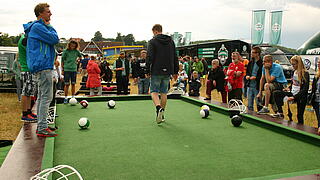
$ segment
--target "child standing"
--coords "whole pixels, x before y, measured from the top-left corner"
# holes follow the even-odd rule
[[[199,93],[201,85],[198,72],[197,71],[193,71],[192,76],[191,74],[191,79],[189,81],[189,96],[200,96],[200,93]]]
[[[67,99],[70,82],[71,80],[71,89],[72,97],[74,97],[75,93],[75,86],[76,82],[77,70],[78,59],[79,57],[81,61],[81,54],[79,50],[78,51],[79,45],[76,41],[71,40],[69,43],[66,50],[63,51],[62,56],[62,73],[64,76],[64,81],[65,85],[64,89],[65,97],[64,103],[68,103],[68,99]]]
[[[212,59],[212,69],[209,70],[208,81],[207,79],[206,86],[206,92],[207,98],[206,96],[205,100],[211,100],[211,92],[213,89],[217,89],[217,91],[221,93],[222,101],[223,103],[227,103],[227,93],[225,90],[225,75],[223,70],[219,65],[219,61],[218,59],[214,59],[213,61]]]
[[[188,76],[186,72],[183,67],[183,64],[179,64],[179,68],[177,81],[176,86],[179,87],[185,91],[186,91],[186,87]]]
[[[91,56],[91,60],[89,60],[87,67],[88,78],[86,83],[86,87],[89,88],[90,88],[90,95],[94,95],[94,89],[97,88],[98,90],[98,95],[102,95],[102,90],[100,76],[101,71],[99,67],[99,65],[100,61],[95,59],[95,57],[93,56]]]

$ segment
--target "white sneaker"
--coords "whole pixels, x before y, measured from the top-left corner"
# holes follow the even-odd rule
[[[268,114],[270,112],[268,108],[264,106],[258,113],[259,114]]]
[[[157,113],[156,121],[158,125],[159,124],[163,122],[164,113],[164,109],[162,108],[161,107]]]

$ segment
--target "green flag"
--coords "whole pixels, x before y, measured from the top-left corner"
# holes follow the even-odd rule
[[[178,46],[179,40],[179,33],[178,32],[174,32],[173,37],[173,41],[174,41],[176,48]]]
[[[184,45],[189,45],[191,41],[191,32],[186,32],[185,35],[185,40]]]
[[[256,10],[254,11],[253,12],[253,16],[251,32],[251,38],[252,44],[256,45],[261,44],[263,43],[264,33],[265,18],[265,14],[266,10]]]
[[[276,45],[280,43],[280,39],[282,26],[282,11],[274,11],[269,14],[271,14],[271,18],[270,33],[270,44]]]

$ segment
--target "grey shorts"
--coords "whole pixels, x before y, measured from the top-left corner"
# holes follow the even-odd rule
[[[36,96],[37,94],[37,90],[38,86],[37,85],[36,76],[30,72],[21,72],[21,78],[23,86],[22,87],[22,95],[25,96]]]

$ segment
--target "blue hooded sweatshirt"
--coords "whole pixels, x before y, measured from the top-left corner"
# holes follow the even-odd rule
[[[45,24],[42,19],[35,21],[30,23],[24,24],[24,30],[27,36],[27,44],[26,48],[27,62],[28,67],[31,73],[36,73],[40,71],[49,69],[53,69],[53,65],[55,57],[55,52],[54,45],[58,43],[59,39],[57,33],[54,28],[50,25]]]

